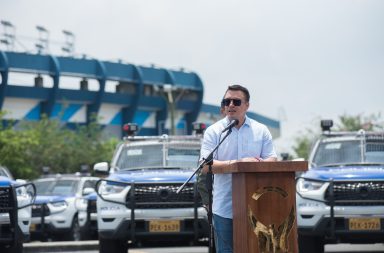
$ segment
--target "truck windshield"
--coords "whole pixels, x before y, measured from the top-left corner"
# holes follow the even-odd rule
[[[7,178],[13,179],[13,178],[9,172],[7,171],[8,170],[2,167],[0,167],[0,176],[9,177]]]
[[[324,166],[338,164],[345,164],[368,163],[384,163],[384,141],[380,140],[372,140],[366,139],[364,147],[360,140],[347,141],[327,142],[322,143],[319,145],[314,157],[313,162],[317,166]]]
[[[34,182],[36,189],[37,195],[71,195],[76,193],[77,186],[78,184],[78,180],[48,180],[40,181],[38,180]]]
[[[196,167],[198,162],[199,157],[199,153],[200,146],[198,145],[191,146],[179,145],[172,144],[172,146],[160,143],[160,144],[145,145],[139,146],[132,146],[124,147],[123,151],[121,152],[117,162],[117,167],[125,170],[143,168],[154,168],[169,167],[188,168],[192,168]]]
[[[384,139],[379,137],[380,138],[374,137],[370,138],[368,137],[366,141],[366,147],[365,158],[366,162],[377,163],[384,163]]]
[[[200,150],[194,149],[176,149],[172,148],[168,150],[167,165],[167,166],[174,167],[183,167],[192,168],[197,166],[198,161],[200,153]]]

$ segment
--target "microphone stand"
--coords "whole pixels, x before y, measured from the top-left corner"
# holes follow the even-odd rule
[[[228,136],[229,136],[232,131],[232,127],[230,128],[229,128],[225,136],[224,137],[216,146],[207,157],[208,158],[203,158],[201,162],[197,168],[189,178],[177,189],[176,193],[179,194],[184,188],[189,181],[193,178],[195,174],[199,171],[206,165],[208,165],[208,169],[206,181],[206,185],[208,193],[208,199],[209,201],[207,214],[210,232],[209,237],[209,253],[214,253],[214,248],[213,247],[214,245],[213,238],[214,240],[213,225],[212,200],[213,182],[212,163],[213,165],[213,155],[214,153]]]

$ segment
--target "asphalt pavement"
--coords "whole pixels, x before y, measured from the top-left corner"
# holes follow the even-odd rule
[[[51,253],[55,252],[70,253],[78,252],[85,253],[98,253],[98,241],[84,241],[74,242],[68,241],[70,242],[33,242],[24,244],[24,253]],[[325,245],[325,253],[353,253],[357,252],[362,253],[384,253],[384,244],[368,244],[364,245],[360,244],[339,244],[335,245]],[[155,248],[137,248],[129,249],[129,253],[208,253],[208,247],[157,247]]]

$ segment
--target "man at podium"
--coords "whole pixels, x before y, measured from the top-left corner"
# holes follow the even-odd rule
[[[250,95],[248,89],[240,85],[230,85],[226,91],[222,103],[226,117],[208,127],[204,134],[203,143],[201,149],[201,158],[207,158],[212,151],[222,140],[227,133],[225,131],[232,131],[219,147],[213,156],[212,170],[223,168],[236,161],[251,161],[255,162],[268,161],[277,161],[277,156],[272,143],[272,137],[266,126],[246,116],[249,105]],[[215,244],[217,253],[233,253],[232,196],[232,174],[218,174],[214,176],[213,187],[213,204],[212,208],[214,229],[215,233]],[[207,173],[209,166],[205,166],[202,172]]]

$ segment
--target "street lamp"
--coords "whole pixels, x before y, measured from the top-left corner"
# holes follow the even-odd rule
[[[175,119],[176,103],[179,101],[186,91],[185,89],[181,89],[170,84],[164,84],[158,86],[154,85],[154,91],[158,94],[162,95],[166,100],[168,109],[170,114],[170,121],[171,135],[176,135]]]
[[[37,29],[39,34],[38,43],[35,44],[36,47],[38,51],[38,53],[42,53],[44,50],[48,50],[49,42],[49,31],[45,28],[41,26],[36,26],[36,30]]]
[[[68,54],[69,55],[73,55],[74,51],[75,35],[71,32],[67,30],[64,30],[62,31],[65,37],[65,44],[62,48],[62,51]]]
[[[175,103],[173,95],[173,91],[177,89],[170,84],[164,84],[163,87],[164,95],[166,95],[168,107],[170,112],[171,128],[171,135],[175,135],[176,134],[175,125]]]
[[[3,27],[4,31],[3,33],[4,39],[1,39],[0,42],[6,45],[8,50],[12,50],[14,49],[15,31],[16,30],[12,23],[8,22],[10,21],[1,20],[1,24]]]

